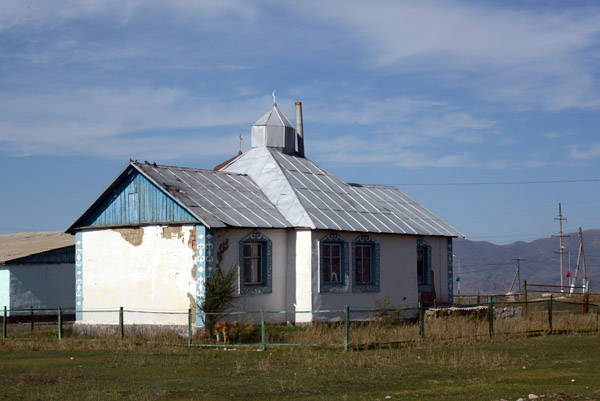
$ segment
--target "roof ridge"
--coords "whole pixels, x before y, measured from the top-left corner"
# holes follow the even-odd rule
[[[192,167],[165,165],[147,163],[132,162],[133,165],[140,167],[146,166],[150,167],[159,168],[163,168],[179,170],[185,170],[198,171],[219,174],[223,174],[241,176],[247,176],[247,174],[241,173],[230,172],[226,171],[211,169],[207,169]]]

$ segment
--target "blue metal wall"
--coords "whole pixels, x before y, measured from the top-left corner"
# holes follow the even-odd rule
[[[131,174],[116,188],[108,199],[97,209],[95,213],[86,220],[84,226],[112,226],[149,223],[176,222],[194,222],[199,221],[139,172],[132,170]]]

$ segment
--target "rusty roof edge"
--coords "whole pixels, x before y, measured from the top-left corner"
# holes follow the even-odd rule
[[[236,155],[229,159],[219,164],[213,168],[213,171],[220,171],[224,168],[225,168],[236,160],[242,155],[242,151],[240,150],[237,155]]]

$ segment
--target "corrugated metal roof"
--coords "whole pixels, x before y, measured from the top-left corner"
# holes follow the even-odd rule
[[[285,218],[295,226],[303,226],[319,229],[366,232],[442,236],[464,236],[395,187],[371,185],[348,184],[310,160],[295,154],[286,154],[276,150],[263,147],[253,149],[234,161],[223,170],[227,171],[248,174],[279,209]],[[280,197],[287,194],[284,205]]]
[[[63,248],[75,245],[75,238],[73,235],[65,234],[59,231],[51,232],[28,232],[9,234],[0,234],[0,264],[17,259],[22,258],[36,254]]]
[[[164,189],[200,220],[210,227],[224,227],[228,226],[239,227],[274,228],[290,227],[290,224],[267,198],[250,177],[240,174],[234,174],[218,171],[147,164],[134,164],[137,168],[159,186]]]

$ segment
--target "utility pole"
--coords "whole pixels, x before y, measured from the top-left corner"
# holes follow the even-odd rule
[[[521,293],[521,289],[520,270],[520,262],[521,260],[525,260],[525,258],[524,258],[518,257],[520,258],[512,258],[513,261],[517,261],[517,269],[510,288],[508,293],[512,292],[513,287],[515,283],[515,281],[518,277],[519,294]]]
[[[568,219],[562,217],[561,204],[560,202],[559,204],[559,213],[558,218],[555,218],[554,221],[558,220],[559,222],[559,235],[560,241],[559,245],[560,245],[559,251],[560,259],[560,280],[561,292],[564,292],[563,265],[563,256],[564,252],[563,241],[563,237],[569,237],[563,235],[562,226],[562,222],[567,220]]]
[[[575,274],[573,280],[570,291],[571,295],[572,294],[576,285],[577,279],[580,263],[580,261],[583,261],[583,279],[582,286],[585,287],[587,281],[586,268],[586,264],[584,250],[582,235],[582,230],[579,226],[579,237],[580,243],[577,262]]]

